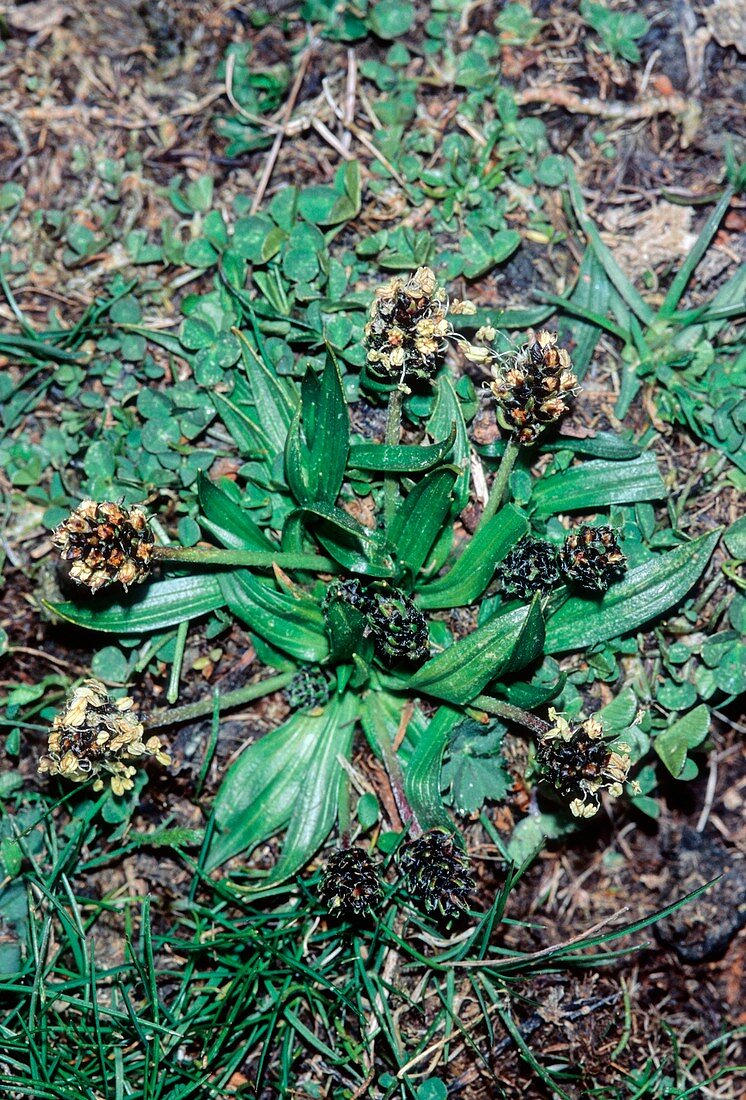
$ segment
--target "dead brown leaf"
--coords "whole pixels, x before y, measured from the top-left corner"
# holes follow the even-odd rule
[[[66,18],[73,14],[71,10],[66,4],[48,0],[39,0],[16,8],[8,13],[6,17],[9,24],[13,28],[30,34],[34,34],[49,30],[62,24]]]
[[[604,225],[607,232],[602,233],[602,239],[613,248],[615,257],[626,274],[634,280],[648,270],[655,270],[658,266],[677,262],[689,253],[697,236],[691,230],[692,208],[661,201],[642,212],[634,208],[612,208],[604,214]]]
[[[724,47],[733,46],[742,54],[746,54],[746,8],[741,0],[715,0],[714,4],[707,8],[703,12],[706,22],[713,36],[720,46]]]

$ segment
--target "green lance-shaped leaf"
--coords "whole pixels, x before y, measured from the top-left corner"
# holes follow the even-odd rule
[[[45,606],[66,621],[87,629],[124,635],[147,633],[169,627],[209,613],[225,606],[226,600],[216,577],[205,573],[147,582],[112,601],[98,597],[94,601],[89,596],[85,603],[64,602],[57,604],[45,602]]]
[[[482,692],[488,683],[503,673],[523,667],[540,655],[544,641],[544,623],[538,596],[532,604],[496,614],[470,634],[428,661],[405,681],[409,690],[416,692],[422,692],[453,703],[466,704]]]
[[[262,421],[261,407],[255,404],[253,390],[244,377],[234,370],[232,374],[235,386],[228,397],[213,391],[211,399],[242,456],[262,460],[268,471],[272,470],[277,455],[282,453],[290,421],[286,427],[278,406],[271,412],[266,422]]]
[[[303,505],[312,505],[318,502],[334,504],[341,488],[349,449],[349,416],[337,360],[332,351],[328,349],[324,370],[320,379],[310,368],[303,382],[301,392],[301,406],[288,433],[285,449],[285,466],[287,481],[297,501]]]
[[[245,372],[250,389],[251,401],[264,431],[272,446],[273,457],[282,452],[289,427],[298,406],[298,396],[296,384],[290,379],[278,377],[272,368],[267,355],[258,355],[243,333],[234,329],[234,334],[241,341]]]
[[[219,580],[224,599],[231,612],[245,623],[252,631],[271,644],[297,660],[319,662],[328,656],[329,648],[324,626],[323,614],[318,604],[299,589],[293,588],[292,592],[280,591],[244,570],[222,572]]]
[[[622,504],[661,499],[667,494],[659,472],[655,456],[649,452],[631,461],[590,461],[540,480],[533,490],[532,503],[538,516],[545,517],[558,513],[607,507],[612,504]]]
[[[637,458],[641,455],[643,448],[638,444],[627,440],[618,434],[610,431],[601,431],[593,435],[581,439],[561,435],[538,444],[537,449],[538,453],[554,453],[562,451],[570,451],[576,454],[617,462]],[[477,447],[478,455],[490,458],[501,457],[504,452],[506,445],[504,440],[497,440],[491,443]]]
[[[204,516],[201,523],[224,547],[262,551],[277,549],[273,543],[253,520],[247,511],[223,490],[201,472],[198,481],[198,496]]]
[[[245,381],[233,371],[237,380],[229,397],[214,391],[210,396],[217,413],[225,426],[241,457],[263,460],[268,460],[272,450],[269,439],[261,429],[256,412],[249,404],[250,392]]]
[[[326,823],[326,833],[317,841],[319,846],[331,828],[339,788],[338,753],[348,754],[353,730],[355,699],[352,695],[341,701],[335,695],[320,716],[298,713],[250,746],[229,769],[218,792],[214,807],[215,830],[205,866],[211,870],[238,854],[249,855],[254,848],[285,828],[291,820],[296,821],[291,852],[297,860],[305,826],[295,819],[302,813],[311,815],[305,841],[308,845],[319,832],[319,822]],[[299,866],[311,856],[316,848],[307,848]]]
[[[350,692],[334,699],[328,708],[331,712],[318,736],[307,765],[306,774],[289,823],[280,858],[267,879],[266,884],[283,881],[299,871],[322,845],[333,828],[338,812],[340,784],[348,781],[339,759],[349,759],[359,705],[357,697]]]
[[[539,449],[542,453],[550,453],[566,450],[570,450],[577,454],[586,455],[595,458],[611,460],[616,462],[639,457],[642,451],[641,446],[624,438],[617,433],[609,431],[600,431],[593,435],[580,440],[568,436],[556,438],[540,444]]]
[[[708,707],[702,704],[680,718],[667,729],[656,736],[653,742],[655,751],[673,777],[678,778],[684,769],[688,750],[702,744],[708,732],[710,723],[710,715]]]
[[[644,326],[649,326],[654,323],[655,315],[651,307],[644,301],[623,272],[611,252],[601,239],[598,229],[586,213],[584,201],[573,169],[569,167],[567,183],[571,201],[580,225],[603,268],[625,304],[634,312]]]
[[[475,601],[483,593],[493,576],[496,566],[529,529],[528,520],[512,505],[508,505],[478,529],[459,558],[447,573],[421,589],[417,596],[417,603],[423,608],[429,609],[465,606]]]
[[[612,285],[604,269],[592,248],[587,248],[582,259],[575,287],[568,298],[568,305],[594,311],[606,319],[609,309]],[[569,320],[564,320],[562,335],[565,340],[569,334],[573,340],[573,369],[578,379],[582,380],[590,364],[594,350],[602,333],[603,328],[572,315]]]
[[[459,471],[451,465],[432,471],[417,483],[397,510],[392,521],[388,538],[399,562],[412,576],[416,576],[424,564],[451,510],[454,488]]]
[[[348,466],[353,469],[384,473],[420,473],[431,469],[445,459],[452,447],[456,438],[455,424],[446,439],[439,443],[427,445],[353,444],[350,448]]]
[[[364,526],[342,509],[334,505],[318,502],[303,509],[301,514],[307,526],[312,526],[314,535],[331,557],[349,571],[380,578],[392,576],[396,570],[385,539],[380,533]],[[290,522],[297,513],[291,513]]]
[[[426,425],[429,435],[434,438],[443,438],[455,428],[456,434],[450,461],[459,471],[452,507],[454,513],[461,511],[468,504],[470,492],[470,445],[461,404],[450,376],[445,371],[441,371],[437,380],[435,402],[432,413]]]
[[[425,829],[439,827],[453,831],[453,823],[443,803],[441,789],[442,758],[456,724],[463,720],[463,713],[443,705],[438,710],[418,744],[407,765],[405,773],[405,789],[408,800],[421,826]]]
[[[717,529],[673,550],[658,556],[629,571],[621,582],[612,585],[601,601],[574,597],[567,600],[547,622],[545,648],[546,653],[556,653],[583,648],[624,634],[650,621],[678,604],[701,575],[718,541],[721,529]]]
[[[672,315],[676,309],[689,281],[715,235],[721,222],[727,211],[734,194],[733,188],[726,187],[719,201],[707,220],[693,247],[674,278],[658,314],[660,318],[666,318]]]
[[[299,404],[295,385],[290,379],[277,377],[266,362],[258,355],[243,333],[233,330],[241,342],[245,377],[235,370],[230,373],[235,383],[232,392],[227,396],[213,392],[211,398],[217,411],[243,456],[261,459],[270,471],[277,456],[283,452],[288,431]]]

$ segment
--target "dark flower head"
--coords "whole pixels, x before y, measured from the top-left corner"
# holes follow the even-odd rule
[[[329,682],[322,669],[316,666],[307,666],[300,669],[295,675],[285,690],[284,695],[288,705],[294,709],[303,710],[311,710],[325,705],[330,698]]]
[[[116,582],[127,588],[146,579],[150,572],[154,536],[149,526],[147,515],[139,507],[125,508],[115,503],[85,500],[53,532],[51,540],[64,559],[73,562],[69,575],[77,582],[90,588],[92,592]]]
[[[499,407],[501,421],[506,428],[511,430],[516,441],[522,444],[532,444],[544,428],[558,420],[568,411],[570,400],[577,391],[578,381],[574,373],[568,352],[557,345],[556,333],[541,331],[531,343],[525,345],[513,356],[493,368],[494,381],[489,385]]]
[[[595,527],[584,525],[572,531],[566,538],[559,555],[560,568],[567,580],[585,590],[597,593],[603,593],[626,572],[626,559],[619,546],[617,535],[611,527],[604,525]]]
[[[424,615],[411,598],[400,589],[383,582],[365,588],[357,578],[331,581],[323,603],[323,608],[328,617],[329,609],[334,602],[341,602],[355,609],[362,617],[364,624],[364,636],[371,639],[377,657],[386,664],[417,663],[426,659],[430,653],[427,622]]]
[[[526,600],[531,599],[536,592],[547,594],[557,582],[560,576],[557,561],[557,552],[549,542],[527,535],[513,548],[500,565],[498,569],[505,592]]]
[[[368,853],[360,848],[353,847],[348,849],[337,849],[329,858],[319,892],[320,899],[330,913],[346,917],[360,917],[380,903],[382,896],[380,880],[376,869]]]
[[[419,899],[428,913],[436,912],[447,918],[455,916],[467,907],[467,899],[476,886],[470,872],[469,859],[452,834],[442,829],[434,829],[405,844],[399,856],[399,865],[407,885],[414,897]]]
[[[603,726],[594,716],[573,726],[550,709],[550,716],[555,724],[541,737],[536,754],[537,769],[541,778],[551,785],[569,805],[569,809],[574,816],[587,818],[596,815],[600,806],[600,792],[606,789],[612,798],[621,795],[631,764],[627,745],[618,744],[617,749],[611,749],[603,736]]]
[[[371,591],[371,607],[368,613],[368,619],[373,636],[376,653],[385,664],[420,663],[429,657],[430,651],[427,622],[423,613],[403,591],[382,582]]]
[[[144,727],[133,710],[133,699],[126,697],[113,701],[103,683],[90,678],[74,690],[64,709],[55,716],[49,736],[48,753],[41,758],[38,771],[52,775],[60,775],[76,783],[94,780],[93,790],[101,790],[105,784],[100,774],[108,774],[113,794],[120,795],[134,786],[132,778],[136,772],[135,763],[140,763],[145,756],[153,756],[163,765],[170,764],[170,757],[156,735],[144,740]]]
[[[354,608],[362,614],[367,615],[371,607],[371,599],[361,582],[357,577],[331,581],[328,587],[324,599],[322,607],[326,611],[331,604],[338,601]]]

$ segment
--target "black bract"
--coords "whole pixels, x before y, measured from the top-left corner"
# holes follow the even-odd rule
[[[361,615],[364,621],[363,634],[372,640],[376,656],[386,665],[422,663],[430,654],[427,621],[423,613],[409,596],[400,589],[385,582],[380,582],[365,589],[357,577],[331,582],[322,605],[330,626],[330,612],[335,603],[342,603],[352,608]]]
[[[612,583],[622,577],[626,571],[626,558],[620,549],[616,533],[609,525],[596,526],[582,525],[567,536],[559,555],[560,567],[566,579],[585,591],[604,593]]]
[[[376,869],[368,853],[361,848],[337,849],[330,856],[319,891],[319,898],[331,913],[346,917],[360,917],[380,902],[382,895],[380,880]]]
[[[505,592],[528,600],[537,592],[547,594],[560,578],[556,550],[549,542],[526,535],[510,552],[499,567],[499,571]]]
[[[470,872],[469,859],[452,834],[442,829],[434,829],[424,833],[404,846],[399,857],[399,866],[409,888],[414,896],[421,901],[427,913],[437,913],[446,918],[454,917],[467,908],[467,899],[476,886]]]

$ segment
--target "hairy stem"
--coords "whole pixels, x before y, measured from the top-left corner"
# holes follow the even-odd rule
[[[520,450],[519,445],[511,438],[507,443],[504,451],[486,504],[479,525],[486,523],[496,512],[502,503],[508,483],[509,478]]]
[[[477,695],[467,706],[470,711],[481,711],[501,717],[530,729],[535,733],[543,734],[551,728],[550,724],[522,708],[496,699],[486,695]],[[406,685],[392,677],[379,676],[381,685],[391,691],[401,692]],[[444,701],[436,696],[430,697],[441,706]]]
[[[470,704],[471,708],[481,710],[494,715],[505,718],[510,721],[523,726],[538,734],[543,735],[551,728],[550,724],[520,707],[483,695],[479,695]]]
[[[343,769],[340,779],[338,802],[338,825],[340,837],[340,848],[347,850],[351,844],[351,821],[350,798],[350,777]]]
[[[282,689],[293,679],[294,672],[285,672],[239,689],[220,695],[217,704],[220,711],[231,709]],[[179,707],[166,707],[155,711],[143,722],[148,729],[163,727],[189,721],[213,713],[215,706],[215,696]]]
[[[315,569],[332,572],[336,572],[338,568],[335,562],[323,556],[310,553],[286,553],[279,551],[261,551],[169,546],[154,546],[151,553],[154,560],[177,563],[205,565],[218,565],[269,568],[276,566],[285,569]]]
[[[376,721],[374,731],[376,744],[380,752],[389,781],[396,806],[403,825],[410,826],[410,837],[418,837],[423,830],[406,796],[404,779],[400,763],[395,750],[391,736],[382,721]]]
[[[404,392],[397,387],[390,391],[388,402],[385,433],[385,445],[398,445],[400,438]],[[384,478],[384,514],[386,525],[390,524],[396,509],[398,494],[398,482],[395,474],[387,474]]]

